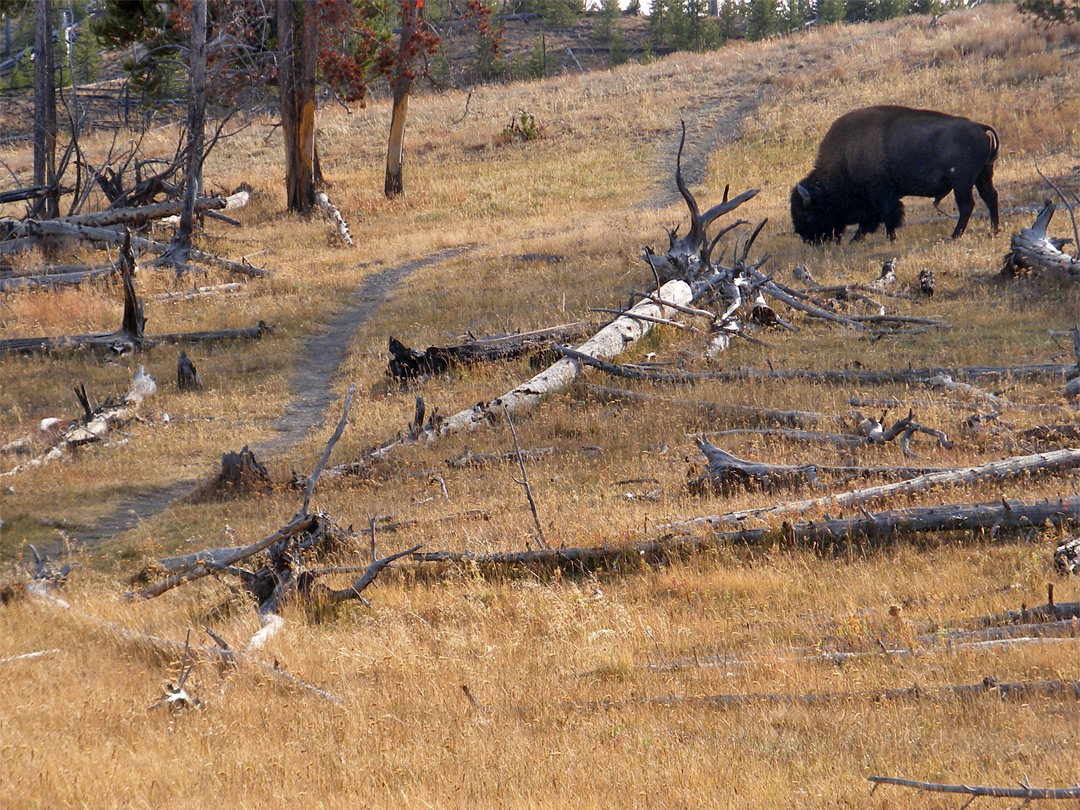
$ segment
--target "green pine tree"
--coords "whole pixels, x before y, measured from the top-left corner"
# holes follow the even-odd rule
[[[747,35],[750,40],[758,40],[766,38],[777,30],[777,0],[750,0],[747,15]]]
[[[609,48],[609,64],[613,67],[628,62],[630,57],[630,52],[628,43],[620,25],[616,30],[612,38]]]
[[[541,35],[535,42],[525,67],[526,76],[533,79],[538,79],[546,77],[546,44],[544,35],[542,32]]]

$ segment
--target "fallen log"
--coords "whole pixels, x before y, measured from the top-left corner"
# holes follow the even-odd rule
[[[1013,235],[1010,241],[1010,250],[1004,257],[1002,274],[1011,277],[1016,277],[1030,271],[1042,271],[1051,272],[1072,280],[1080,279],[1080,260],[1063,252],[1060,248],[1070,240],[1049,238],[1047,228],[1057,207],[1051,200],[1046,199],[1031,228],[1022,228],[1019,233]]]
[[[1028,624],[1040,622],[1053,622],[1080,618],[1080,602],[1062,603],[1055,603],[1053,599],[1053,583],[1049,583],[1048,588],[1048,600],[1046,604],[1029,608],[1025,605],[1018,610],[1010,610],[1002,613],[979,617],[968,621],[969,625],[980,628],[997,627],[1005,625]]]
[[[707,487],[728,495],[739,489],[748,489],[753,485],[767,492],[777,487],[797,485],[805,480],[815,490],[818,486],[816,465],[785,465],[746,461],[727,452],[703,439],[699,438],[695,441],[708,460],[707,470],[696,480],[689,484],[691,491],[701,491]]]
[[[315,201],[320,210],[327,216],[334,225],[338,235],[345,244],[350,247],[356,247],[348,225],[338,208],[334,206],[326,192],[320,191],[315,194]]]
[[[1080,799],[1080,785],[1067,788],[1036,788],[1024,783],[1019,787],[977,786],[941,784],[894,777],[872,776],[867,777],[874,786],[871,791],[871,795],[881,785],[885,784],[913,788],[923,792],[933,792],[971,796],[967,804],[979,797],[1008,798],[1022,799],[1024,804],[1034,800],[1057,800]],[[1080,698],[1080,681],[1074,689]]]
[[[53,221],[77,225],[84,225],[94,227],[106,227],[119,225],[138,226],[153,221],[181,214],[183,207],[182,199],[135,207],[114,209],[95,213],[62,217]],[[194,212],[199,213],[206,211],[226,209],[227,203],[222,196],[196,199]],[[15,232],[14,236],[32,235],[27,220],[25,233]]]
[[[550,347],[557,341],[577,340],[587,335],[590,324],[584,321],[571,323],[523,333],[468,341],[464,343],[446,346],[430,346],[422,352],[409,348],[391,336],[389,340],[390,359],[387,372],[395,379],[410,379],[425,375],[444,373],[452,363],[467,365],[478,362],[493,362],[509,359]]]
[[[49,236],[66,236],[113,245],[122,244],[125,238],[124,232],[113,229],[66,223],[53,220],[28,222],[28,227],[34,237]],[[222,268],[231,272],[257,277],[268,277],[273,274],[268,270],[245,263],[234,262],[193,249],[189,254],[190,259]],[[169,251],[170,245],[138,237],[130,237],[133,246],[139,249],[159,256]],[[0,242],[0,255],[27,248],[23,239]]]
[[[1012,378],[1063,378],[1075,368],[1075,364],[1025,364],[1009,366],[943,367],[930,367],[918,369],[849,370],[773,369],[733,369],[704,372],[661,371],[630,364],[617,365],[581,351],[580,346],[578,350],[571,350],[566,354],[582,363],[612,375],[634,380],[686,384],[704,380],[731,382],[763,380],[802,380],[831,384],[877,385],[895,383],[915,383],[943,373],[955,378],[1007,377]],[[560,352],[568,347],[557,347]]]
[[[48,289],[66,286],[74,286],[90,281],[107,278],[115,274],[119,266],[116,262],[112,264],[65,272],[48,273],[0,278],[0,292],[5,292],[26,289]]]
[[[893,467],[860,467],[813,464],[801,465],[784,465],[745,461],[703,440],[699,437],[694,438],[708,459],[708,469],[688,485],[689,490],[696,492],[715,489],[727,496],[738,487],[749,488],[748,484],[756,482],[767,491],[776,486],[798,484],[805,478],[812,488],[819,489],[820,483],[817,477],[819,473],[836,474],[862,478],[875,476],[907,479],[933,473],[948,472],[943,468]]]
[[[659,539],[630,545],[555,549],[483,554],[441,551],[415,553],[412,560],[420,564],[438,563],[475,565],[481,569],[501,569],[536,566],[584,571],[611,566],[661,562],[680,555],[729,546],[770,546],[778,544],[809,546],[821,552],[826,552],[848,543],[875,542],[926,533],[977,533],[991,531],[998,536],[1049,526],[1065,526],[1080,521],[1080,495],[1056,500],[1026,503],[998,501],[974,504],[954,504],[863,513],[845,518],[830,518],[760,528],[714,531],[705,536],[678,536],[667,534]]]
[[[1070,575],[1080,573],[1080,537],[1071,537],[1066,539],[1057,546],[1054,553],[1054,565],[1056,570],[1063,575]]]
[[[996,462],[931,473],[902,481],[805,500],[718,515],[705,516],[677,521],[661,526],[661,530],[683,529],[692,526],[720,527],[752,518],[771,519],[817,510],[833,509],[864,504],[877,499],[898,495],[906,495],[938,487],[969,485],[984,481],[1001,481],[1029,475],[1033,473],[1076,468],[1080,465],[1080,449],[1067,449],[1039,454],[1014,457]]]
[[[474,429],[484,422],[498,418],[499,413],[505,411],[513,416],[533,408],[547,395],[566,389],[581,373],[581,364],[574,359],[563,357],[542,372],[491,402],[479,404],[441,421],[432,428],[393,440],[370,452],[369,457],[373,459],[383,458],[397,448],[415,442],[421,437],[428,441],[461,431]],[[651,330],[652,324],[628,316],[620,316],[601,329],[581,346],[581,350],[591,356],[614,357]],[[693,301],[693,292],[690,284],[681,280],[673,280],[664,285],[659,292],[661,299],[685,305]],[[640,301],[629,312],[664,317],[667,309],[651,301]]]
[[[534,461],[550,456],[555,450],[551,447],[535,448],[501,454],[475,454],[468,447],[464,450],[462,456],[456,459],[449,459],[444,462],[450,469],[460,469],[481,467],[494,463],[508,463],[517,461],[518,457]]]

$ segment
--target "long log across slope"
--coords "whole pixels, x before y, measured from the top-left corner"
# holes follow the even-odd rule
[[[534,407],[546,396],[565,389],[580,376],[582,364],[575,359],[564,357],[516,388],[485,404],[480,404],[451,416],[436,427],[425,432],[424,437],[428,441],[462,431],[474,429],[483,422],[497,417],[505,411],[515,416]],[[650,300],[643,300],[607,325],[578,347],[580,351],[594,357],[609,359],[618,356],[629,346],[649,332],[654,324],[644,318],[664,318],[670,316],[669,308]],[[683,306],[692,303],[693,293],[690,284],[681,280],[672,280],[663,285],[659,292],[661,301]],[[402,438],[389,443],[372,451],[371,458],[381,458],[414,439]]]

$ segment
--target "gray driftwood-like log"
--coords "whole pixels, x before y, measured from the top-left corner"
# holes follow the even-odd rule
[[[656,698],[603,699],[586,702],[568,702],[561,704],[563,708],[577,712],[582,710],[605,711],[629,705],[684,706],[700,706],[717,709],[764,705],[802,704],[815,706],[847,703],[858,698],[875,703],[901,701],[940,701],[946,699],[963,699],[968,700],[987,695],[1003,699],[1023,700],[1036,697],[1072,700],[1080,699],[1080,680],[1025,681],[1006,683],[988,677],[979,683],[933,687],[920,686],[862,691],[807,693],[802,694],[780,693],[697,695],[672,695]]]
[[[36,239],[43,236],[66,236],[93,242],[115,245],[123,244],[125,236],[122,230],[67,223],[54,220],[28,221],[28,227]],[[219,267],[228,271],[254,277],[268,277],[273,274],[268,270],[245,263],[234,262],[193,249],[188,256],[192,260]],[[133,246],[143,251],[161,256],[168,251],[170,245],[138,237],[131,237]],[[0,255],[26,249],[28,246],[23,239],[0,242]]]
[[[355,247],[348,224],[337,207],[333,205],[328,195],[323,191],[318,191],[315,196],[315,201],[317,206],[334,225],[339,238],[349,247]]]
[[[1066,788],[1038,788],[1023,783],[1018,787],[980,786],[935,783],[902,778],[871,775],[867,778],[874,786],[871,791],[871,795],[880,785],[891,785],[911,788],[924,792],[964,795],[971,797],[964,807],[974,799],[980,797],[1022,799],[1024,804],[1034,800],[1059,800],[1080,799],[1080,785]],[[1077,697],[1080,697],[1080,681],[1074,687]]]
[[[1015,277],[1030,271],[1050,272],[1072,280],[1080,279],[1080,260],[1063,252],[1060,247],[1072,240],[1062,239],[1054,239],[1048,236],[1047,228],[1057,207],[1051,200],[1046,199],[1031,228],[1023,228],[1011,237],[1009,253],[1005,254],[1002,273],[1008,276]]]
[[[555,343],[567,340],[577,340],[587,336],[590,325],[586,322],[581,321],[523,333],[469,341],[464,343],[446,346],[430,346],[422,352],[409,348],[391,336],[389,340],[390,359],[387,372],[395,379],[410,379],[427,375],[444,373],[453,364],[467,365],[478,362],[493,362],[509,359],[549,348]]]
[[[691,491],[701,491],[707,488],[717,490],[726,496],[740,489],[758,487],[767,492],[775,488],[796,486],[804,482],[816,490],[818,486],[816,465],[782,465],[748,461],[741,459],[698,437],[696,441],[708,461],[707,470],[697,479],[689,484]]]
[[[1005,459],[1001,461],[931,473],[902,481],[805,500],[717,515],[705,516],[677,521],[662,527],[661,530],[680,530],[695,526],[709,526],[719,528],[754,518],[768,520],[804,513],[808,511],[836,509],[859,505],[886,497],[910,494],[938,487],[968,485],[983,481],[1001,481],[1030,475],[1037,472],[1058,471],[1080,467],[1080,449],[1067,449]]]
[[[805,481],[814,489],[820,488],[821,484],[817,477],[820,473],[840,475],[852,478],[882,477],[907,479],[924,475],[950,471],[942,468],[896,467],[856,467],[813,464],[803,465],[783,465],[745,461],[705,441],[697,436],[695,440],[708,459],[708,469],[687,486],[692,492],[702,492],[715,489],[727,496],[739,488],[749,489],[753,483],[768,491],[780,486],[797,486]]]
[[[1046,526],[1063,526],[1080,522],[1080,495],[1051,501],[956,504],[861,513],[847,518],[827,518],[753,529],[718,530],[703,536],[677,536],[669,534],[657,540],[623,546],[571,548],[484,554],[439,551],[415,553],[412,558],[419,563],[474,564],[482,569],[511,569],[524,566],[559,567],[568,570],[589,570],[611,566],[660,562],[679,555],[732,545],[767,546],[782,544],[809,546],[823,552],[851,543],[874,543],[928,533],[970,533],[992,532],[999,536]]]
[[[465,449],[460,457],[456,459],[449,459],[444,462],[450,469],[460,469],[480,467],[495,463],[508,463],[517,461],[519,457],[526,460],[535,461],[551,455],[555,451],[551,446],[542,448],[528,449],[501,454],[474,454],[469,447]]]
[[[708,257],[712,247],[709,243],[707,231],[712,222],[721,216],[734,210],[757,195],[759,190],[751,189],[729,200],[729,188],[725,188],[722,202],[702,213],[695,198],[685,183],[681,171],[681,156],[686,137],[685,122],[682,122],[682,132],[676,162],[676,185],[688,207],[690,218],[690,226],[685,236],[678,236],[678,227],[669,231],[669,249],[665,255],[658,255],[647,249],[644,257],[656,275],[659,285],[677,279],[688,281],[696,280],[703,272],[710,272]],[[706,258],[702,262],[702,249]],[[684,305],[689,302],[674,301]]]
[[[80,347],[87,347],[123,355],[136,350],[164,344],[191,343],[225,340],[259,339],[274,329],[273,325],[260,321],[255,327],[149,335],[128,333],[123,326],[117,332],[87,335],[65,336],[50,338],[13,338],[0,340],[0,353],[14,353],[24,355],[62,351]],[[127,289],[125,285],[125,308],[124,323],[129,322]],[[144,324],[146,319],[142,315],[142,301],[138,299],[138,316]]]
[[[72,266],[61,268],[52,268],[33,274],[18,276],[0,276],[0,292],[6,292],[25,289],[49,289],[58,287],[75,286],[86,282],[112,277],[120,268],[119,262],[105,265],[95,266]]]
[[[828,384],[880,385],[893,383],[920,382],[935,375],[944,373],[956,378],[981,378],[986,377],[1028,379],[1054,379],[1063,378],[1074,369],[1075,365],[1045,363],[1007,366],[945,367],[930,367],[917,369],[849,370],[775,369],[734,369],[705,372],[689,372],[651,369],[631,364],[617,365],[595,356],[591,356],[579,347],[571,356],[577,361],[615,376],[642,381],[684,384],[705,380],[731,382],[757,380],[790,380],[797,379]]]
[[[580,375],[581,365],[574,359],[563,357],[543,371],[491,402],[479,404],[439,421],[432,429],[411,432],[384,444],[367,453],[371,460],[384,458],[398,448],[412,444],[422,439],[429,442],[441,437],[476,428],[483,423],[496,420],[504,410],[513,416],[536,407],[544,397],[569,387]],[[652,324],[624,314],[599,330],[580,347],[587,355],[601,357],[615,357],[651,330]],[[683,280],[673,280],[664,285],[659,292],[662,300],[687,305],[693,301],[693,288]],[[663,317],[667,316],[667,308],[648,300],[635,305],[630,312]]]

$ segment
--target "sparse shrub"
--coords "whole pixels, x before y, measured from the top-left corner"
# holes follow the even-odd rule
[[[526,142],[541,139],[544,135],[544,127],[536,121],[535,117],[522,109],[519,115],[511,119],[510,123],[503,130],[503,139],[507,142],[512,142],[518,140]]]
[[[71,59],[75,83],[82,84],[94,82],[98,77],[102,65],[101,46],[92,29],[87,26],[83,26],[72,44]]]
[[[592,35],[597,41],[605,43],[611,42],[616,32],[622,30],[619,21],[620,9],[618,0],[602,0],[596,23]]]

